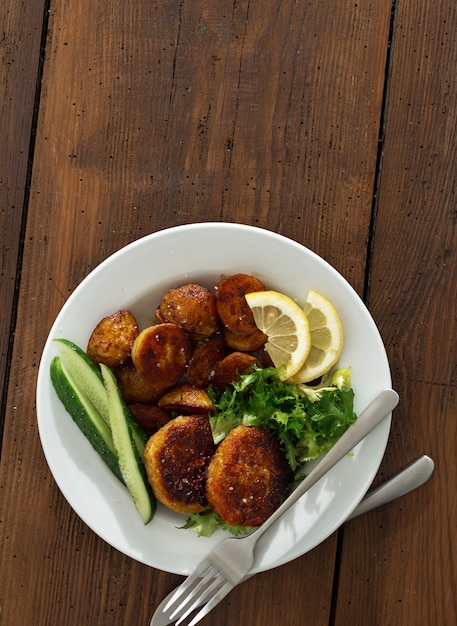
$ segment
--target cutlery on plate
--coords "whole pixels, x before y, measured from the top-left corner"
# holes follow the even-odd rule
[[[161,610],[162,615],[178,626],[199,607],[203,605],[187,626],[194,626],[218,604],[249,572],[254,562],[254,549],[259,538],[305,493],[325,475],[376,427],[386,418],[398,403],[398,395],[393,389],[386,389],[379,394],[359,416],[356,422],[352,425],[276,511],[259,527],[248,536],[241,538],[230,537],[219,543],[175,591]],[[152,617],[151,626],[157,624]]]
[[[426,483],[433,473],[435,464],[433,460],[427,455],[422,455],[415,460],[392,477],[374,489],[368,492],[346,521],[351,520],[376,508],[385,505],[419,487]],[[169,602],[176,590],[174,588],[162,601],[157,608],[151,621],[149,626],[167,626],[172,623],[163,612],[164,608]],[[246,580],[251,576],[247,575],[244,580]]]

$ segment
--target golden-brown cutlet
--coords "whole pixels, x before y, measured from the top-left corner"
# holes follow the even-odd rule
[[[214,452],[215,448],[207,416],[197,415],[178,416],[166,424],[148,440],[144,455],[144,461],[148,480],[157,499],[170,509],[180,513],[198,513],[208,508],[206,493],[206,477],[207,467]]]
[[[277,441],[268,430],[240,425],[233,429],[219,445],[208,467],[207,476],[207,496],[210,504],[223,521],[234,526],[259,526],[275,511],[285,498],[290,472],[286,458]]]

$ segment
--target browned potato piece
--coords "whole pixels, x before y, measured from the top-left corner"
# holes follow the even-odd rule
[[[87,353],[92,360],[98,364],[102,363],[111,368],[113,368],[122,363],[130,356],[132,344],[139,333],[138,325],[134,316],[128,310],[120,310],[110,316],[101,320],[94,329],[90,337],[87,347]]]
[[[244,296],[247,293],[261,291],[265,290],[265,286],[260,280],[253,276],[242,274],[235,274],[220,282],[216,290],[217,311],[223,323],[228,329],[234,333],[242,335],[249,335],[257,329],[252,312],[248,305]]]
[[[130,358],[124,363],[116,368],[114,372],[120,390],[124,400],[128,404],[151,404],[155,403],[163,394],[166,389],[162,386],[152,383],[145,379],[135,366]]]
[[[241,425],[233,429],[219,445],[208,467],[207,474],[207,499],[222,520],[234,526],[259,526],[279,507],[286,495],[290,472],[286,458],[277,441],[268,430],[254,427],[249,427]]]
[[[227,328],[223,328],[223,337],[227,345],[234,350],[246,352],[255,352],[261,349],[265,344],[267,340],[267,336],[257,327],[255,331],[248,335],[242,335],[234,333]]]
[[[147,434],[151,435],[158,431],[163,425],[170,421],[171,417],[167,411],[157,406],[145,404],[129,404],[129,408],[134,418]]]
[[[158,402],[158,406],[168,411],[177,411],[181,413],[192,414],[197,414],[208,415],[213,409],[213,405],[207,392],[203,389],[187,384],[182,384],[171,388],[162,396]]]
[[[146,445],[144,460],[147,477],[157,499],[172,510],[181,513],[195,513],[200,512],[208,508],[206,493],[206,470],[215,449],[208,417],[198,415],[178,416],[166,424],[149,439]]]
[[[157,315],[160,320],[177,324],[186,332],[192,335],[203,338],[209,337],[217,332],[220,326],[220,322],[216,307],[216,302],[214,294],[204,286],[193,283],[171,289],[165,294],[159,307]]]
[[[135,366],[148,381],[159,387],[165,388],[176,384],[184,373],[191,354],[191,349],[187,336],[179,326],[173,323],[162,323],[144,329],[137,337],[132,347],[132,358]]]
[[[241,374],[252,371],[252,369],[254,364],[261,368],[261,362],[255,357],[247,353],[239,352],[233,352],[223,359],[216,365],[214,377],[212,383],[216,388],[222,390],[234,382],[239,380]]]
[[[156,317],[157,323],[166,323],[167,321],[161,314],[159,309],[156,309]]]
[[[190,384],[199,387],[206,388],[213,378],[216,364],[228,354],[229,350],[226,344],[220,339],[213,338],[203,343],[196,348],[190,360],[187,372],[187,379]]]

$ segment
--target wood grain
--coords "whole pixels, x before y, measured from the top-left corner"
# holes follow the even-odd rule
[[[353,524],[345,532],[337,624],[361,623],[368,610],[374,617],[370,624],[405,626],[409,625],[454,624],[457,618],[456,574],[453,543],[457,532],[455,440],[456,434],[457,327],[456,217],[457,100],[455,86],[457,51],[455,38],[456,16],[454,3],[443,0],[432,7],[424,4],[413,8],[403,1],[398,4],[383,160],[369,303],[387,346],[392,369],[394,386],[402,399],[394,420],[387,454],[381,470],[389,476],[396,468],[423,453],[431,454],[437,465],[432,481],[421,490],[402,499],[398,504],[373,514],[371,524]]]
[[[44,80],[44,94],[32,202],[37,206],[36,217],[46,223],[48,207],[62,216],[57,228],[66,233],[80,228],[88,237],[72,240],[72,267],[62,270],[79,278],[92,266],[83,259],[98,261],[118,247],[113,231],[122,232],[122,244],[157,228],[191,221],[222,220],[260,224],[302,241],[334,263],[361,292],[363,283],[365,250],[371,212],[389,13],[374,3],[354,8],[351,3],[339,3],[335,15],[322,14],[320,3],[285,5],[275,2],[243,2],[221,9],[215,4],[189,2],[172,5],[137,3],[135,12],[126,7],[93,2],[82,12],[81,5],[62,1],[52,13]],[[50,233],[57,245],[68,245],[54,227]],[[338,237],[348,253],[342,256],[332,243]],[[354,29],[365,29],[363,37],[354,37]],[[104,26],[96,30],[87,27],[94,22]],[[329,54],[318,55],[324,46]]]
[[[21,253],[21,230],[26,208],[24,204],[28,195],[27,176],[29,160],[29,150],[31,146],[35,99],[40,60],[41,31],[44,12],[44,1],[16,2],[5,0],[0,7],[0,228],[1,238],[0,313],[0,397],[3,397],[5,378],[9,373],[7,367],[9,356],[11,332],[14,328],[15,309],[14,307],[18,260]],[[0,419],[0,424],[3,424],[3,414]],[[0,446],[2,429],[0,426]]]
[[[19,57],[6,48],[2,68],[2,148],[2,209],[5,270],[0,279],[3,298],[2,341],[12,341],[10,281],[14,280],[24,197],[27,221],[8,395],[0,479],[2,567],[0,573],[0,616],[7,626],[111,626],[148,623],[152,611],[181,578],[149,568],[122,555],[93,533],[66,503],[48,469],[40,444],[35,412],[35,384],[43,343],[59,310],[80,281],[109,254],[141,236],[172,225],[211,220],[252,224],[279,232],[308,246],[332,263],[367,300],[385,342],[401,404],[395,415],[390,441],[377,482],[425,451],[437,459],[437,469],[430,484],[396,503],[346,525],[338,545],[336,532],[308,555],[242,584],[201,623],[302,626],[374,625],[385,626],[454,624],[456,620],[456,575],[453,546],[457,523],[454,493],[457,482],[455,455],[456,303],[455,246],[456,76],[455,9],[452,0],[397,2],[392,24],[390,3],[247,0],[225,3],[197,0],[114,2],[54,0],[50,10],[29,197],[26,187],[28,148],[35,140],[31,127],[44,5],[37,1],[13,5],[10,0],[0,8],[7,42],[16,42]],[[392,34],[391,63],[386,83],[386,61]]]
[[[276,137],[274,147],[252,145],[263,134],[262,125],[271,124],[265,132],[277,134],[270,116],[286,120],[297,104],[285,97],[292,77],[302,87],[300,73],[315,73],[314,58],[304,55],[296,74],[282,79],[283,100],[277,103],[276,89],[262,84],[272,70],[280,80],[280,66],[274,46],[288,46],[289,31],[279,32],[280,41],[256,58],[256,37],[265,38],[282,10],[278,3],[271,3],[259,26],[246,13],[255,3],[238,5],[225,17],[219,8],[181,3],[171,8],[139,2],[133,12],[130,7],[93,2],[83,6],[61,1],[51,10],[29,213],[21,297],[22,305],[14,357],[21,367],[15,374],[11,402],[28,408],[17,422],[11,416],[5,436],[5,467],[14,468],[14,476],[4,488],[9,502],[15,502],[14,490],[20,489],[27,501],[36,492],[31,516],[19,504],[9,510],[4,560],[15,565],[16,577],[5,580],[4,619],[13,624],[21,605],[21,623],[109,624],[144,623],[163,595],[176,584],[176,576],[155,573],[117,553],[92,534],[67,506],[49,475],[37,438],[34,410],[34,387],[25,382],[35,380],[39,355],[53,319],[77,283],[106,255],[143,234],[177,223],[207,219],[227,219],[277,228],[284,216],[273,210],[271,220],[253,215],[259,194],[236,178],[249,165],[248,175],[271,177],[270,172],[289,150],[304,152],[296,144],[303,136]],[[304,559],[288,565],[279,582],[276,574],[266,574],[235,591],[227,606],[219,607],[215,614],[220,625],[244,620],[262,625],[269,615],[273,620],[301,620],[302,591],[315,597],[309,613],[316,623],[328,622],[335,555],[335,537]],[[331,239],[332,233],[320,228],[320,214],[301,208],[299,217],[309,222],[315,243]],[[244,601],[261,590],[264,597],[275,597],[275,604],[262,610]],[[291,168],[299,167],[290,194],[303,194],[301,166],[295,158]],[[364,245],[360,246],[356,281],[362,286]],[[259,120],[255,136],[244,137],[250,126],[253,107]],[[358,200],[357,215],[369,223],[369,206]],[[330,19],[316,26],[316,38],[323,37],[332,24]],[[296,220],[280,226],[284,233],[297,236]],[[210,62],[226,70],[212,78],[207,71]],[[349,33],[353,16],[342,11],[342,22]],[[22,460],[27,449],[27,465],[34,467],[33,477],[28,477]],[[213,111],[205,131],[202,112],[209,108]],[[283,28],[295,25],[293,15],[285,15]],[[294,38],[300,37],[304,16],[300,14]],[[47,571],[37,579],[34,561]],[[268,183],[279,203],[279,186]],[[360,223],[351,220],[349,228],[359,230]],[[369,115],[376,120],[376,102]],[[313,591],[318,571],[319,591]],[[376,143],[376,127],[370,141]],[[247,22],[252,33],[246,34]]]

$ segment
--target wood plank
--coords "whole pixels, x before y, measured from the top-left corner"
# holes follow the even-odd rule
[[[16,275],[25,197],[27,193],[26,180],[31,136],[35,94],[39,63],[42,26],[44,11],[44,0],[33,0],[29,2],[16,2],[12,0],[4,0],[0,7],[0,200],[1,265],[0,278],[0,364],[0,397],[3,397],[4,378],[6,374],[7,358],[11,336],[12,312],[16,283]]]
[[[403,391],[403,398],[408,398],[407,405],[398,411],[381,476],[385,478],[414,458],[425,451],[437,460],[437,466],[432,479],[420,489],[372,513],[364,520],[354,520],[345,527],[336,624],[361,623],[362,618],[375,626],[402,625],[454,624],[457,617],[455,551],[454,541],[457,515],[454,493],[457,478],[454,444],[445,445],[445,438],[454,441],[457,435],[455,416],[456,395],[454,386],[445,391],[442,385],[411,383]]]
[[[48,471],[38,440],[34,407],[34,382],[45,337],[61,306],[82,278],[111,252],[143,235],[174,224],[212,220],[243,222],[273,229],[303,242],[332,262],[361,293],[364,282],[365,256],[369,230],[390,7],[374,2],[358,5],[344,0],[326,11],[318,0],[305,4],[254,0],[223,5],[215,2],[134,3],[58,0],[52,2],[30,203],[14,361],[2,469],[3,494],[9,503],[8,519],[2,526],[4,551],[2,559],[16,575],[4,580],[3,618],[5,623],[20,624],[82,626],[145,623],[155,605],[176,583],[177,577],[152,570],[121,555],[93,534],[66,504]],[[310,623],[325,626],[329,619],[337,536],[333,536],[305,557],[247,582],[201,624],[287,624],[302,625],[304,604]],[[15,419],[14,407],[21,405],[21,420]],[[261,595],[267,600],[264,606],[256,600]]]
[[[440,0],[432,6],[425,2],[415,3],[414,7],[401,0],[398,5],[394,44],[394,53],[374,251],[370,305],[388,348],[394,383],[402,399],[397,410],[382,472],[387,476],[423,452],[435,458],[437,468],[431,482],[419,491],[372,515],[370,525],[351,524],[345,531],[338,609],[336,624],[363,623],[400,626],[457,623],[456,571],[454,538],[457,531],[455,442],[457,437],[455,416],[457,364],[456,215],[457,102],[455,84],[457,60],[455,2]]]
[[[361,290],[375,166],[389,13],[376,3],[355,7],[348,2],[340,5],[335,15],[322,14],[320,3],[289,8],[278,3],[235,3],[233,12],[187,2],[173,9],[137,4],[134,12],[91,3],[84,12],[62,1],[60,14],[51,15],[54,37],[49,43],[45,90],[51,90],[40,125],[40,150],[31,202],[40,202],[47,189],[55,189],[45,206],[61,214],[60,231],[69,232],[80,226],[94,249],[72,250],[78,277],[91,266],[79,257],[101,259],[118,247],[111,231],[121,229],[128,241],[153,229],[157,222],[168,225],[209,219],[252,222],[286,233],[321,253]],[[86,23],[106,24],[101,31],[87,30]],[[345,247],[346,255],[330,244],[337,239]],[[54,168],[40,166],[51,162]]]

